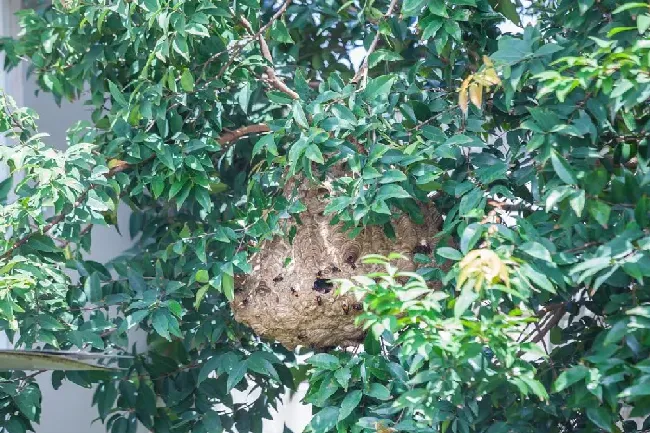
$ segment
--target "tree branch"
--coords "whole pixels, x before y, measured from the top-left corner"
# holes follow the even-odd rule
[[[546,324],[542,329],[539,329],[537,334],[529,341],[532,343],[537,343],[541,341],[551,329],[555,327],[560,321],[564,315],[565,311],[564,304],[562,304],[551,314],[553,314]]]
[[[220,137],[218,141],[220,145],[225,145],[233,142],[243,137],[251,134],[262,133],[270,132],[270,128],[265,124],[260,123],[241,127],[235,130],[226,132]]]
[[[268,22],[255,33],[250,24],[244,17],[240,18],[240,20],[248,32],[252,34],[250,39],[246,38],[244,41],[237,44],[229,60],[222,67],[216,77],[219,78],[223,76],[228,68],[233,64],[237,57],[241,52],[252,40],[256,40],[260,41],[263,40],[263,33],[276,21],[283,15],[293,0],[285,0],[285,1]],[[265,40],[263,43],[266,44]],[[268,45],[267,50],[268,52]]]
[[[376,50],[380,37],[380,32],[378,31],[375,36],[371,43],[367,53],[361,66],[351,81],[355,83],[359,81],[367,73],[368,69],[369,56]],[[398,0],[392,0],[387,10],[383,17],[388,17],[392,15],[397,5]]]
[[[261,30],[255,33],[250,23],[243,15],[240,20],[244,26],[258,41],[260,46],[260,50],[264,58],[268,61],[270,65],[265,67],[265,73],[267,76],[267,80],[271,86],[291,97],[293,99],[299,99],[299,95],[293,90],[288,87],[280,77],[278,77],[273,66],[273,59],[266,41]],[[286,9],[291,2],[291,0],[287,0],[284,4],[274,16],[270,23],[277,19]],[[268,24],[261,29],[268,28],[269,24]]]
[[[501,202],[494,200],[488,200],[487,204],[492,207],[503,211],[514,212],[529,211],[533,211],[530,206],[522,202],[520,203],[509,203]]]

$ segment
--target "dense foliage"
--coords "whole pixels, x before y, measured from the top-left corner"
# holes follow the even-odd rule
[[[21,12],[22,35],[2,42],[9,68],[27,61],[41,88],[58,100],[84,100],[93,109],[92,120],[70,130],[66,149],[58,152],[37,131],[33,113],[3,97],[0,124],[14,144],[0,149],[0,160],[10,166],[12,176],[0,184],[0,327],[20,346],[132,353],[132,330],[145,330],[150,347],[116,372],[55,372],[54,387],[67,379],[85,387],[98,382],[94,403],[112,433],[134,432],[137,423],[154,432],[257,432],[284,390],[306,377],[311,387],[305,400],[315,406],[310,431],[447,432],[630,432],[650,429],[650,181],[650,11],[648,3],[617,0],[537,0],[520,12],[537,20],[520,35],[501,34],[498,26],[506,16],[518,21],[514,5],[506,0],[303,0],[274,2],[207,0],[63,0],[50,7]],[[392,217],[405,212],[418,221],[418,202],[433,201],[446,217],[438,249],[414,254],[422,266],[416,274],[401,274],[387,263],[386,272],[341,283],[342,289],[359,295],[365,309],[360,321],[370,330],[362,349],[318,353],[299,366],[295,354],[272,342],[261,341],[232,319],[229,307],[239,274],[251,272],[246,259],[262,240],[301,229],[285,222],[305,209],[296,199],[278,194],[287,178],[303,176],[316,185],[331,166],[343,162],[349,174],[335,180],[327,210],[355,236],[368,224],[382,225],[390,235]],[[40,392],[31,373],[0,373],[0,427],[9,433],[25,433],[40,416]],[[106,264],[87,260],[93,226],[114,225],[120,201],[133,210],[128,231],[136,243],[134,249]],[[356,70],[350,55],[363,45],[367,54]],[[232,401],[232,389],[252,392],[248,402]],[[453,262],[448,273],[432,265]],[[442,289],[428,289],[431,281],[442,281]]]

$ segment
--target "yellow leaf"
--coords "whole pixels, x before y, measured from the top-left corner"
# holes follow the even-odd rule
[[[491,68],[493,67],[493,63],[489,57],[485,55],[483,55],[483,61],[485,65],[487,68]]]
[[[480,108],[482,105],[482,87],[481,85],[476,83],[472,83],[469,88],[469,98],[472,103],[477,107]]]
[[[118,159],[112,159],[108,161],[108,168],[110,169],[126,164],[126,162]]]
[[[383,423],[379,422],[377,422],[376,421],[375,426],[377,433],[391,433],[396,432],[396,429],[388,427],[386,427]]]
[[[487,68],[483,73],[484,78],[494,85],[498,85],[501,84],[501,81],[497,74],[495,69],[493,68]]]
[[[471,278],[475,279],[474,284],[475,291],[479,291],[485,280],[490,284],[497,284],[502,281],[509,288],[509,273],[506,265],[494,251],[487,249],[477,249],[469,252],[459,264],[460,270],[457,280],[457,288],[459,289],[465,282]]]
[[[461,89],[460,92],[458,102],[460,108],[464,116],[467,116],[469,106],[468,95],[468,91],[464,89]]]

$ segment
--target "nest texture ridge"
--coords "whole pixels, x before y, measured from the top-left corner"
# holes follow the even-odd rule
[[[297,188],[298,197],[307,209],[301,213],[296,235],[291,243],[286,238],[278,237],[263,243],[259,252],[251,258],[252,272],[242,280],[231,306],[236,320],[249,326],[260,336],[280,342],[289,349],[302,346],[320,349],[358,344],[364,338],[364,331],[355,325],[355,318],[361,311],[361,305],[351,296],[339,296],[329,279],[348,278],[381,270],[377,265],[363,264],[359,261],[366,254],[388,254],[392,252],[402,253],[406,258],[395,263],[400,270],[411,271],[417,267],[412,259],[416,252],[429,253],[435,248],[435,234],[439,232],[442,218],[433,205],[422,205],[421,210],[424,216],[424,224],[416,224],[405,214],[393,221],[395,239],[388,238],[380,226],[368,226],[352,240],[342,230],[342,224],[331,224],[331,217],[324,214],[328,192],[327,188],[320,188],[303,181]]]

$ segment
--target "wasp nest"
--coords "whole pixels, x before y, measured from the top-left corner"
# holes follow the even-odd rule
[[[307,208],[300,216],[301,223],[297,227],[297,233],[291,244],[286,238],[277,237],[261,245],[261,250],[251,258],[253,272],[243,280],[232,304],[236,320],[249,326],[260,336],[277,341],[290,349],[300,346],[323,348],[354,345],[363,340],[364,331],[355,326],[355,319],[362,307],[353,297],[336,295],[335,287],[328,279],[351,277],[377,271],[377,265],[360,264],[360,259],[367,254],[387,254],[400,251],[407,259],[395,263],[400,270],[414,270],[416,266],[412,259],[415,253],[430,253],[436,241],[435,236],[443,219],[433,206],[421,206],[425,223],[417,225],[405,215],[393,222],[395,240],[389,239],[380,226],[367,227],[352,240],[341,230],[341,224],[331,225],[329,216],[324,215],[328,192],[327,188],[313,188],[305,182],[298,188],[298,198]]]

